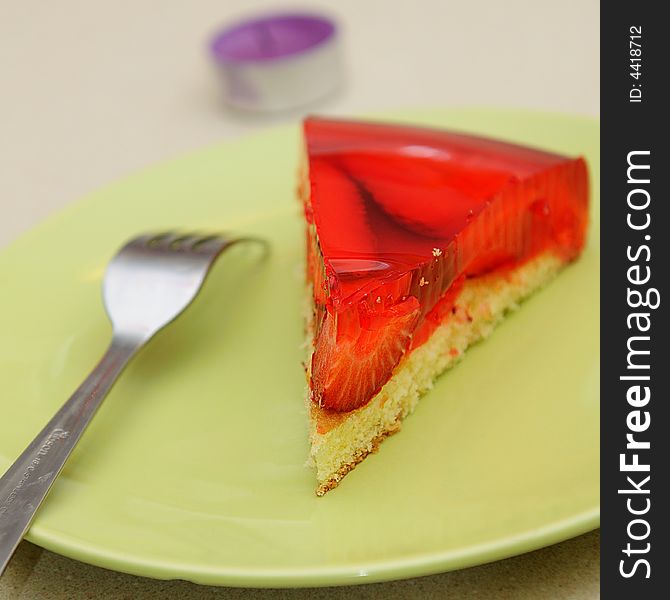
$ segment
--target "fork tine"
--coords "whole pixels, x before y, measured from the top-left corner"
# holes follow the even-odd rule
[[[259,244],[263,250],[263,256],[267,256],[270,247],[268,243],[265,239],[251,236],[245,237],[228,238],[221,234],[215,235],[207,236],[198,241],[194,245],[194,249],[202,248],[209,251],[220,252],[229,247],[241,243],[250,243],[248,242]]]
[[[147,235],[142,235],[134,238],[125,244],[124,248],[136,248],[134,249],[146,247],[148,244],[155,236],[154,234],[145,234]]]
[[[152,247],[163,247],[168,245],[178,234],[174,231],[166,231],[150,236],[147,242],[147,246]]]
[[[233,242],[221,234],[216,233],[216,234],[201,235],[194,240],[190,247],[193,251],[212,252],[218,252]]]
[[[191,250],[193,240],[197,240],[199,236],[194,233],[186,233],[174,236],[164,242],[171,250]]]
[[[252,237],[231,238],[222,233],[204,234],[197,232],[182,233],[174,230],[147,234],[136,237],[126,244],[125,248],[167,250],[189,252],[193,252],[210,255],[216,255],[228,247],[241,242],[253,242],[261,244],[264,249],[264,255],[268,252],[269,246],[264,239]]]
[[[127,242],[123,247],[123,249],[133,249],[138,250],[145,249],[148,247],[154,246],[161,240],[174,233],[170,232],[164,232],[162,233],[150,233],[141,235],[134,238]]]
[[[245,237],[237,238],[231,241],[231,243],[237,243],[241,242],[259,244],[262,248],[264,258],[268,255],[270,249],[270,245],[268,241],[263,238],[252,236],[247,236]]]

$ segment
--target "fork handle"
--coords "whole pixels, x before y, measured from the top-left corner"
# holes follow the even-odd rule
[[[3,573],[10,559],[27,530],[35,514],[96,411],[126,365],[142,344],[137,341],[114,337],[108,349],[96,367],[23,452],[0,479],[0,576]]]

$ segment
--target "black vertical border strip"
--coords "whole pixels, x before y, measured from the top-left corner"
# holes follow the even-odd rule
[[[670,432],[668,380],[670,353],[665,352],[666,315],[670,300],[667,284],[670,258],[667,205],[670,201],[667,181],[670,176],[670,156],[663,138],[669,134],[670,106],[668,102],[670,45],[670,28],[661,16],[665,3],[639,0],[635,2],[601,2],[601,15],[601,377],[601,589],[603,599],[618,598],[653,599],[670,597],[670,580],[668,514],[670,507],[667,479],[670,456]],[[627,420],[634,410],[649,411],[650,425],[646,431],[633,433],[635,439],[650,441],[650,449],[632,450],[626,448],[627,434],[631,433]],[[628,368],[628,341],[634,335],[649,335],[650,341],[638,343],[650,351],[650,355],[637,358],[650,364],[649,370],[631,372]],[[648,184],[628,183],[627,173],[629,152],[646,150],[651,154],[635,160],[650,164]],[[660,305],[657,309],[631,307],[627,298],[628,288],[642,291],[655,287],[660,293]],[[638,79],[632,78],[630,43],[631,27],[641,27],[641,60]],[[650,386],[651,397],[647,406],[635,408],[627,400],[626,391],[636,383]],[[649,193],[651,201],[646,211],[632,211],[628,205],[628,193],[641,187]],[[651,328],[646,334],[629,327],[627,317],[636,311],[650,314]],[[646,273],[645,265],[650,267],[651,281],[645,285],[632,285],[628,278],[628,269],[637,264]],[[626,453],[629,464],[637,452],[640,463],[651,465],[649,472],[623,472],[620,467],[620,455]],[[651,220],[648,228],[636,232],[627,223],[628,213],[640,224],[647,212]],[[649,374],[650,382],[621,381],[620,375]],[[627,476],[649,493],[626,494],[617,491],[634,489]],[[647,251],[642,251],[637,261],[630,261],[627,251],[634,255],[646,243],[652,254],[647,262]],[[630,102],[631,89],[642,91],[641,102]],[[649,506],[648,513],[634,515],[631,510],[641,511]],[[635,193],[635,200],[642,200],[645,193]],[[637,179],[645,178],[642,171],[638,171]],[[646,484],[641,483],[648,474],[650,478]]]

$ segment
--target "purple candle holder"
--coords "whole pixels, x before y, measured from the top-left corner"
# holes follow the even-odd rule
[[[286,110],[311,103],[329,94],[338,87],[342,79],[342,71],[338,32],[334,22],[324,17],[311,14],[271,14],[233,25],[223,30],[214,37],[210,45],[211,54],[224,79],[227,101],[233,106],[247,110],[264,111]]]

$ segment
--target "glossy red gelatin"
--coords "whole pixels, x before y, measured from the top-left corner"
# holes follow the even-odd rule
[[[551,250],[567,262],[578,256],[584,245],[588,214],[588,179],[585,161],[498,141],[446,131],[372,123],[308,118],[304,124],[309,173],[302,193],[307,223],[307,274],[314,287],[314,323],[315,343],[311,373],[311,398],[322,407],[337,411],[349,411],[367,403],[389,378],[405,352],[424,342],[447,313],[464,279],[504,268],[512,268],[543,251]]]

